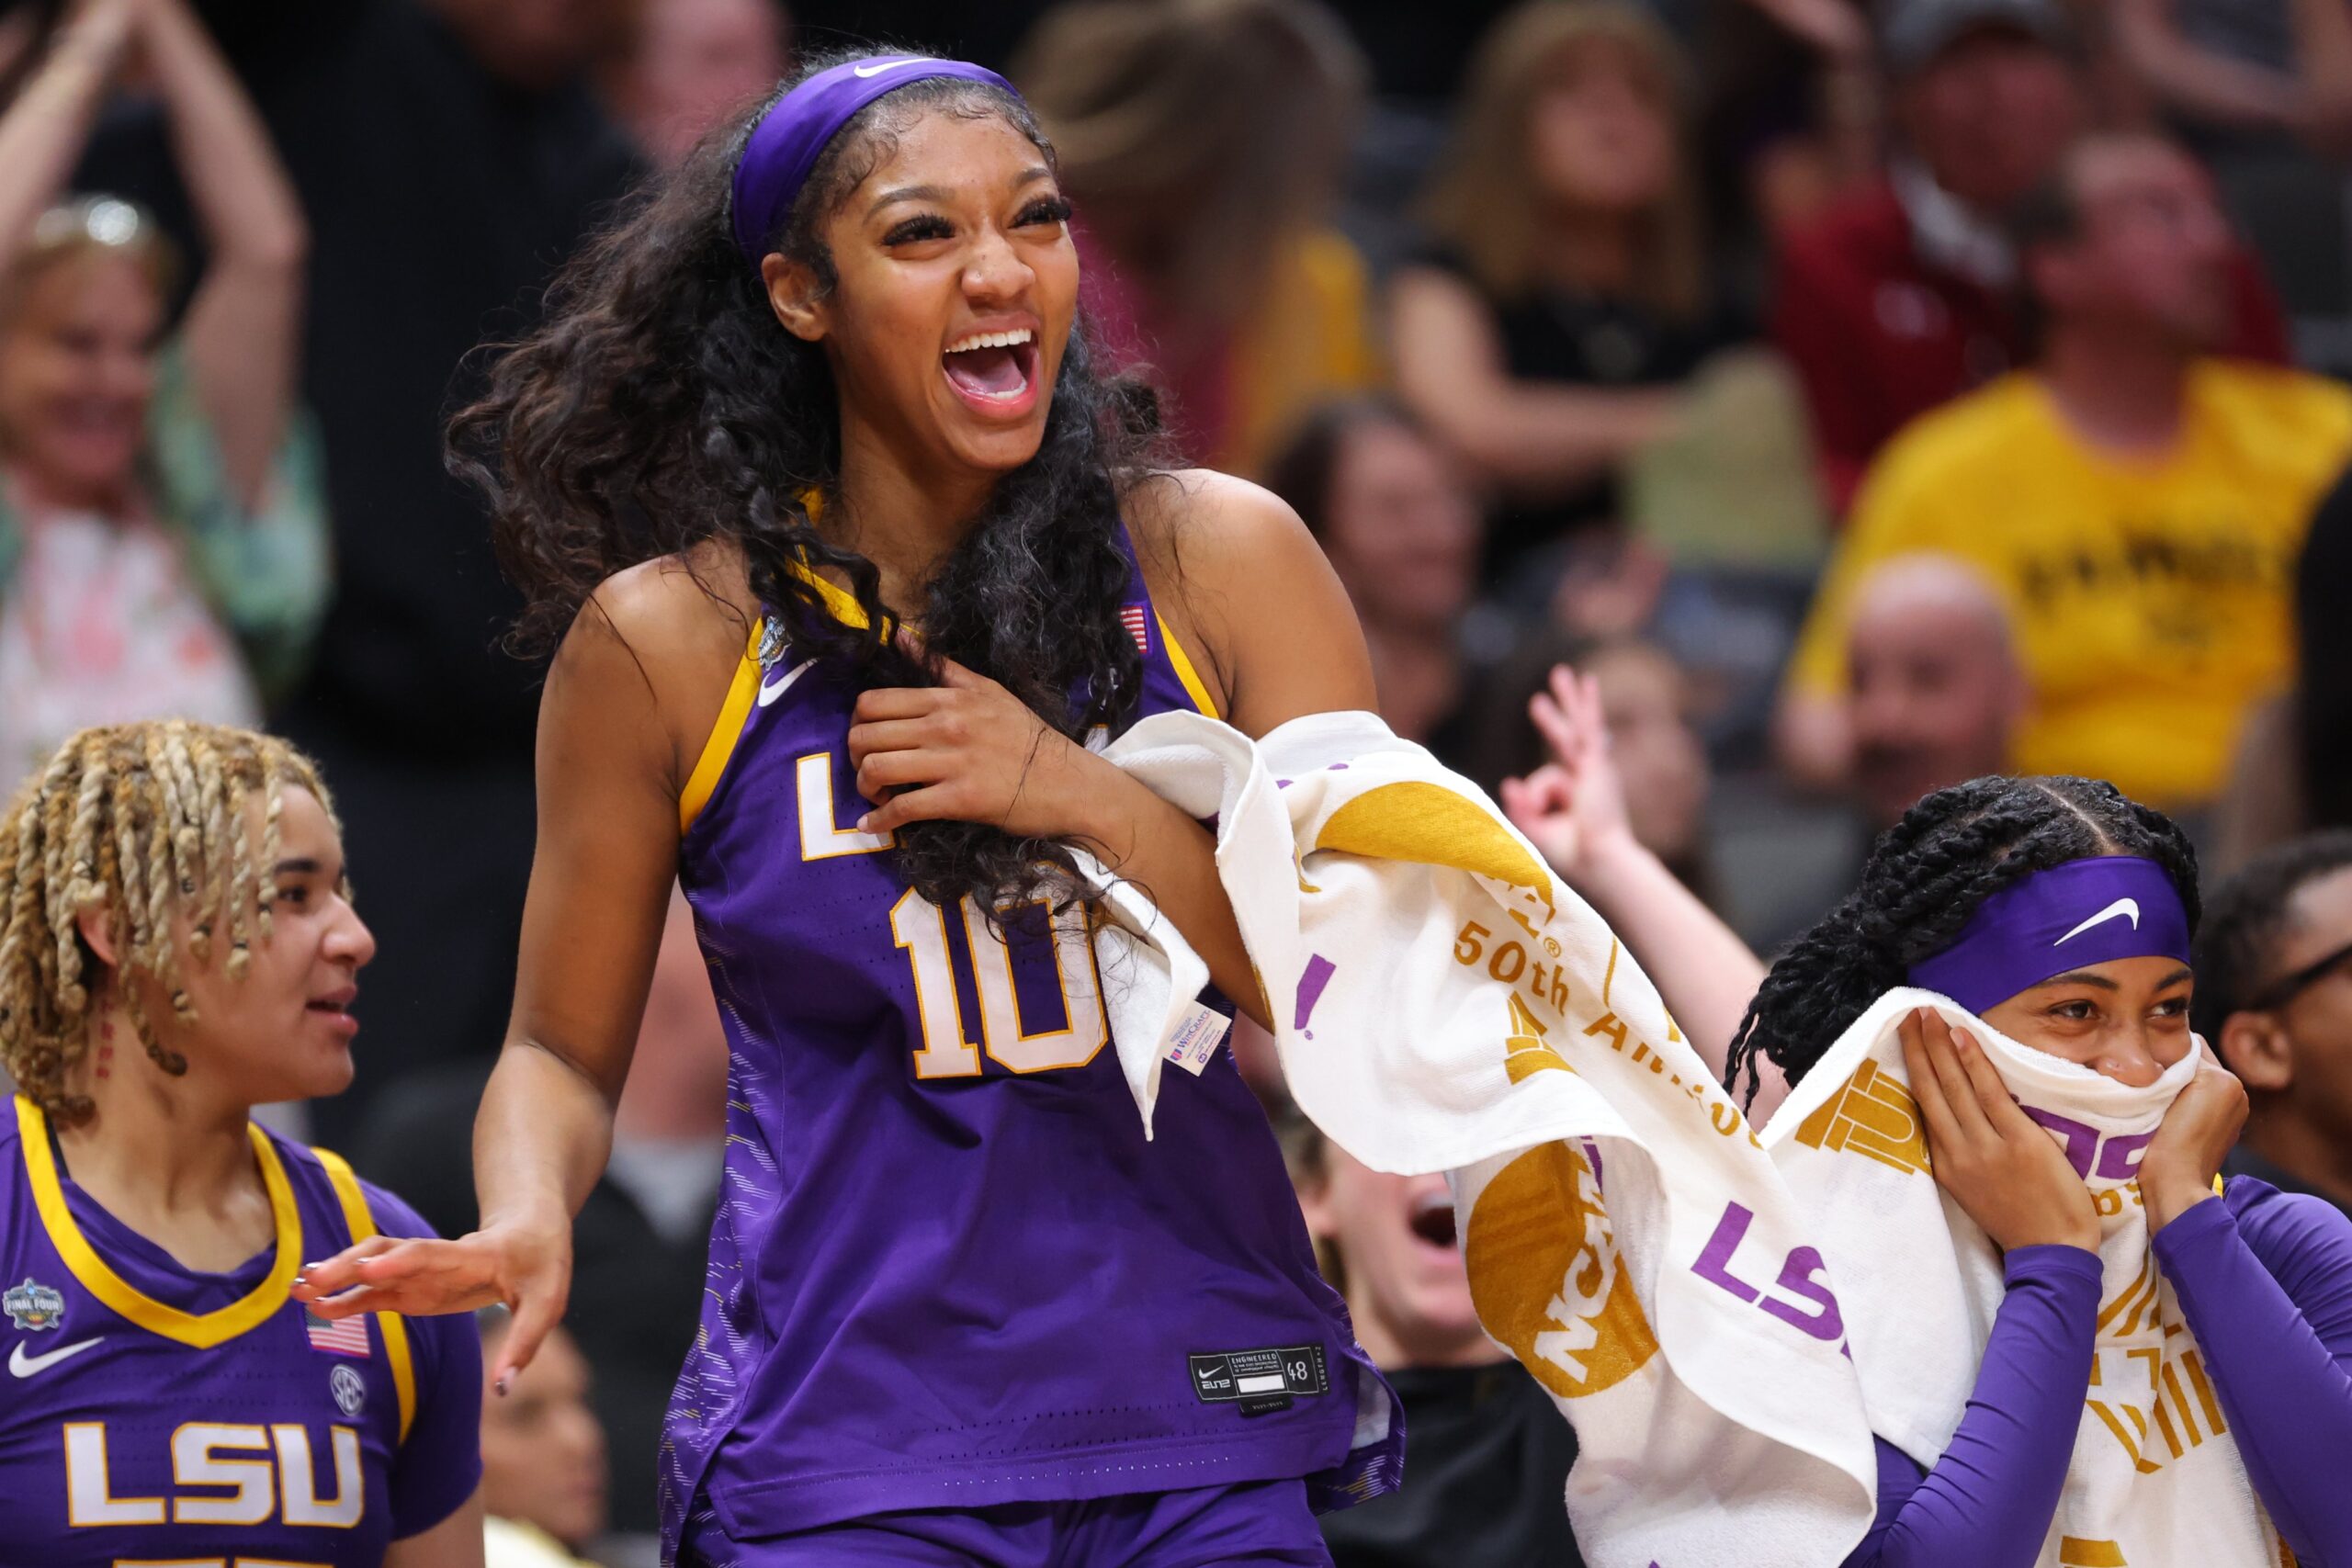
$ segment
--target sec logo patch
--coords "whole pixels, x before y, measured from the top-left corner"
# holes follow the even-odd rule
[[[339,1363],[332,1369],[330,1375],[331,1392],[339,1409],[347,1416],[356,1416],[364,1407],[366,1397],[364,1380],[354,1367]]]

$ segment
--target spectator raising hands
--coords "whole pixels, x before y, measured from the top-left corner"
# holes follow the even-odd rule
[[[0,124],[0,785],[82,727],[163,714],[240,725],[259,721],[260,689],[291,676],[324,607],[328,565],[317,466],[292,402],[306,226],[254,110],[184,0],[88,0],[74,10]],[[135,60],[162,104],[202,224],[209,258],[175,335],[163,335],[175,258],[153,221],[129,202],[102,197],[53,206],[111,85]]]
[[[1552,671],[1548,688],[1530,699],[1530,716],[1550,751],[1550,761],[1524,778],[1503,780],[1498,795],[1504,811],[1560,874],[1613,927],[1650,975],[1696,1050],[1719,1075],[1748,1002],[1763,977],[1764,966],[1734,932],[1634,838],[1621,774],[1611,754],[1596,679],[1560,664]],[[1749,1114],[1760,1125],[1786,1093],[1786,1083],[1769,1062]]]

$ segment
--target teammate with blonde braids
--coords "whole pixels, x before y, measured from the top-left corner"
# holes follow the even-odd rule
[[[24,784],[0,822],[0,1057],[18,1092],[0,1124],[0,1308],[10,1383],[0,1404],[0,1538],[10,1560],[68,1568],[144,1561],[202,1568],[270,1561],[333,1568],[481,1568],[478,1343],[469,1318],[361,1317],[329,1325],[288,1294],[303,1258],[330,1254],[374,1234],[430,1235],[407,1205],[356,1179],[337,1156],[280,1141],[249,1120],[254,1104],[334,1094],[349,1083],[356,976],[375,944],[350,904],[338,826],[312,763],[282,741],[245,731],[170,720],[85,730]]]

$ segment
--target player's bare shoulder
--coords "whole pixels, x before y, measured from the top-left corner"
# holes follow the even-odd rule
[[[1260,485],[1222,472],[1198,468],[1155,473],[1127,488],[1122,508],[1154,600],[1180,637],[1187,637],[1212,667],[1228,714],[1290,708],[1289,696],[1269,703],[1240,701],[1246,694],[1281,689],[1290,683],[1267,681],[1268,667],[1305,657],[1329,672],[1333,705],[1369,705],[1369,674],[1352,610],[1319,546],[1290,504]]]
[[[1266,488],[1216,469],[1158,470],[1131,484],[1121,497],[1124,513],[1151,585],[1190,578],[1213,585],[1245,581],[1259,572],[1320,557],[1320,550],[1292,507]]]
[[[671,760],[684,758],[689,766],[718,714],[760,610],[740,549],[730,542],[712,540],[683,552],[640,562],[605,578],[582,607],[559,649],[548,681],[548,704],[632,715],[635,725],[655,718]]]

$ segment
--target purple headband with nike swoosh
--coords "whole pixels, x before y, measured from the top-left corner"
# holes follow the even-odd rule
[[[1907,983],[1948,997],[1977,1014],[2056,976],[2097,963],[2129,957],[2161,956],[2190,963],[2190,935],[2186,909],[2171,879],[2158,863],[2143,857],[2107,856],[2080,859],[2036,873],[1986,898],[1948,946],[1908,967]]]
[[[1001,75],[968,62],[916,56],[881,56],[846,62],[819,73],[796,85],[768,111],[752,131],[732,177],[732,230],[739,249],[756,269],[827,144],[851,119],[872,102],[895,90],[926,79],[955,78],[997,88],[1019,100],[1019,93]]]

